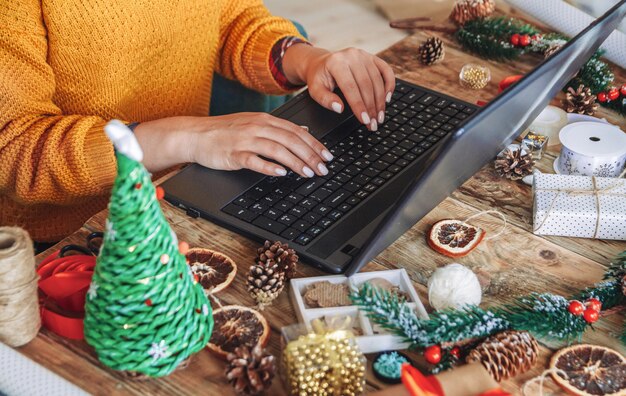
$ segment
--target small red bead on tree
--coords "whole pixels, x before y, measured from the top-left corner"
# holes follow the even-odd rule
[[[140,183],[136,183],[134,186],[134,188],[138,190],[142,188],[142,184]]]
[[[528,45],[531,43],[531,39],[529,35],[522,35],[519,40],[519,44],[523,47],[529,46]]]
[[[181,254],[186,255],[189,250],[189,245],[187,242],[181,241],[180,241],[178,245],[179,250]]]
[[[619,92],[617,88],[611,88],[608,92],[608,99],[611,100],[615,100],[619,98]]]
[[[570,313],[577,316],[582,315],[585,310],[585,308],[584,304],[579,301],[575,300],[569,303],[568,310]]]
[[[589,298],[585,303],[588,309],[589,308],[593,309],[599,312],[600,312],[602,308],[602,304],[601,301],[596,298]]]
[[[424,356],[427,362],[431,363],[432,364],[438,364],[441,360],[441,347],[438,345],[428,346],[424,351]]]
[[[156,196],[157,200],[162,200],[164,197],[165,193],[163,188],[159,186],[157,187],[156,188]]]
[[[152,302],[151,299],[147,299],[146,301],[145,299],[145,304],[148,306],[152,306]]]
[[[587,308],[584,312],[583,316],[585,321],[588,323],[595,323],[599,318],[599,312],[591,308]]]
[[[621,95],[626,97],[626,84],[621,86],[620,91]]]
[[[520,35],[516,33],[512,35],[510,41],[512,45],[517,46],[520,44]]]
[[[604,92],[600,92],[599,94],[598,92],[597,98],[599,102],[604,103],[607,101],[607,94]]]
[[[451,356],[452,354],[455,358],[460,359],[460,348],[458,347],[454,347],[450,350]]]

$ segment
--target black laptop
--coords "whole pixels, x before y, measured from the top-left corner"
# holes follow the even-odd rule
[[[348,110],[339,115],[321,107],[304,91],[275,111],[274,115],[308,127],[310,132],[326,146],[336,159],[328,164],[329,174],[323,177],[304,178],[292,172],[283,177],[269,177],[245,170],[233,172],[211,170],[198,165],[191,165],[163,184],[167,200],[186,211],[189,216],[201,217],[256,240],[278,240],[289,243],[305,262],[333,273],[346,272],[351,275],[393,242],[515,139],[586,62],[626,15],[626,0],[624,0],[594,22],[559,51],[483,108],[399,79],[386,111],[386,122],[375,132],[369,132]]]

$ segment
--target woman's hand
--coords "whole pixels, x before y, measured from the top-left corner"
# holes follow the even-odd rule
[[[195,162],[209,168],[223,170],[236,170],[245,168],[272,176],[283,176],[287,174],[287,167],[303,177],[312,177],[316,174],[322,176],[329,172],[324,163],[333,159],[332,154],[303,127],[265,113],[239,113],[230,115],[210,117],[174,117],[141,123],[135,128],[135,133],[144,151],[144,165],[151,171],[156,171],[185,162]]]
[[[393,71],[389,65],[381,59],[360,49],[350,48],[336,52],[330,52],[304,44],[295,44],[287,50],[283,59],[283,69],[289,81],[295,84],[306,83],[312,98],[326,108],[341,113],[345,107],[343,101],[332,91],[337,87],[341,90],[356,117],[371,130],[375,131],[384,121],[386,103],[390,102],[392,94],[395,88],[395,77]]]

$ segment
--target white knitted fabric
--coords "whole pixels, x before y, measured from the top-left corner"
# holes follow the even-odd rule
[[[554,29],[568,36],[573,37],[594,21],[594,18],[575,7],[561,0],[504,0],[511,5],[523,11]],[[616,30],[607,39],[601,47],[606,51],[604,56],[611,61],[622,67],[626,67],[626,34]]]
[[[89,395],[82,390],[59,376],[33,361],[23,355],[10,347],[0,342],[0,395],[15,396],[37,396],[41,395],[50,396],[78,396]]]

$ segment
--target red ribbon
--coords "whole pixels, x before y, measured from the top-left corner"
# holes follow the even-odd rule
[[[96,256],[80,255],[72,255],[64,257],[59,257],[59,250],[46,258],[40,263],[37,269],[40,279],[38,284],[40,293],[40,307],[42,323],[48,329],[61,336],[72,339],[80,340],[84,339],[83,324],[85,299],[91,280],[96,261]]]
[[[499,84],[499,92],[501,92],[518,81],[525,76],[521,75],[513,75],[511,76],[505,77]]]
[[[419,370],[407,363],[403,363],[401,370],[401,380],[411,396],[445,396],[443,389],[436,376],[424,376]],[[510,394],[498,388],[481,393],[479,396],[511,396]]]

